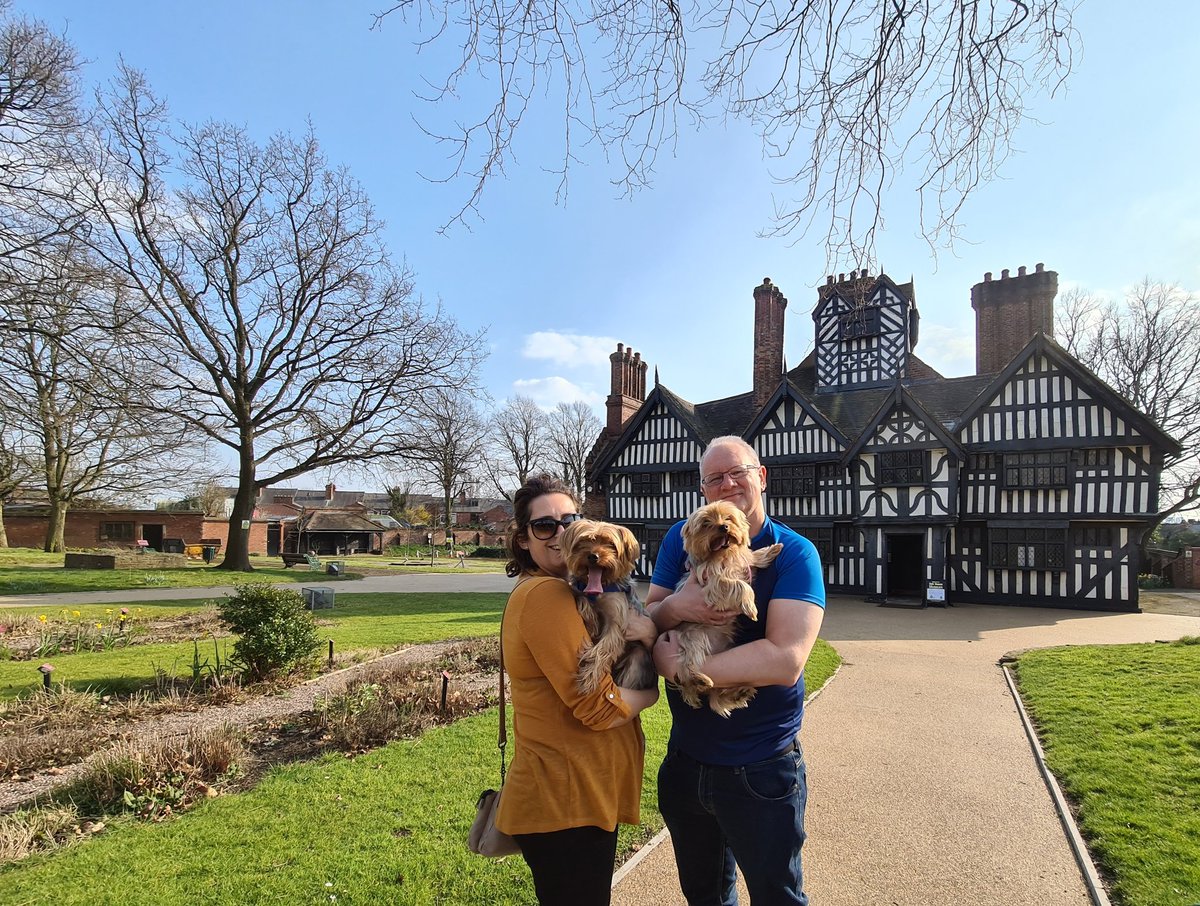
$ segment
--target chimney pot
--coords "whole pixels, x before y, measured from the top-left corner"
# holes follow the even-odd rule
[[[840,283],[845,281],[845,274],[843,273],[839,273],[838,278],[838,282]]]
[[[985,272],[984,277],[984,282],[990,282],[992,279],[992,272]]]
[[[834,276],[831,274],[827,276],[827,285],[833,285],[834,281]]]
[[[1001,273],[1001,279],[1008,279],[1010,273],[1009,269],[1003,269]]]
[[[1035,273],[1044,273],[1044,263],[1037,263],[1035,266]]]
[[[1025,276],[1027,270],[1026,266],[1021,265],[1018,269],[1018,276]]]

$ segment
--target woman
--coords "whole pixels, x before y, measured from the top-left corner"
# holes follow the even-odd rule
[[[530,479],[513,497],[515,527],[509,538],[508,575],[520,578],[508,601],[502,623],[503,656],[511,687],[515,749],[497,814],[497,827],[515,838],[531,870],[540,906],[608,906],[619,823],[638,823],[645,742],[637,715],[656,701],[659,689],[635,690],[617,687],[609,676],[593,694],[579,693],[576,680],[580,650],[589,640],[567,579],[568,572],[559,545],[564,527],[581,518],[577,499],[561,481],[544,474]],[[626,636],[653,647],[656,631],[649,617],[633,615]]]

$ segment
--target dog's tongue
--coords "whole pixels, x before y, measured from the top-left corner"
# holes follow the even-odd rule
[[[588,578],[588,584],[584,590],[584,594],[591,595],[603,594],[602,571],[599,567],[589,567]]]

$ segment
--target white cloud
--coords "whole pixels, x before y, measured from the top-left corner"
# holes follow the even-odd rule
[[[617,340],[610,337],[591,336],[555,331],[539,331],[526,336],[522,353],[525,358],[548,360],[559,366],[571,368],[603,366],[608,364],[610,354],[616,350]]]
[[[955,377],[975,374],[976,365],[974,325],[945,326],[922,320],[920,327],[920,338],[916,351],[916,355],[946,377]]]
[[[513,393],[532,398],[542,409],[551,410],[559,403],[568,403],[581,400],[598,409],[603,408],[604,400],[602,395],[582,388],[568,380],[557,375],[545,378],[519,379],[513,382]]]

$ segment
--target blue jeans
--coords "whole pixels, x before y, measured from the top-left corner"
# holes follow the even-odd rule
[[[753,906],[807,906],[809,900],[803,892],[801,848],[805,839],[804,816],[807,796],[806,773],[802,750],[797,746],[765,761],[742,766],[703,765],[678,750],[669,750],[659,770],[658,795],[660,809],[671,835],[681,887],[689,906],[737,906],[736,867],[741,868]]]

